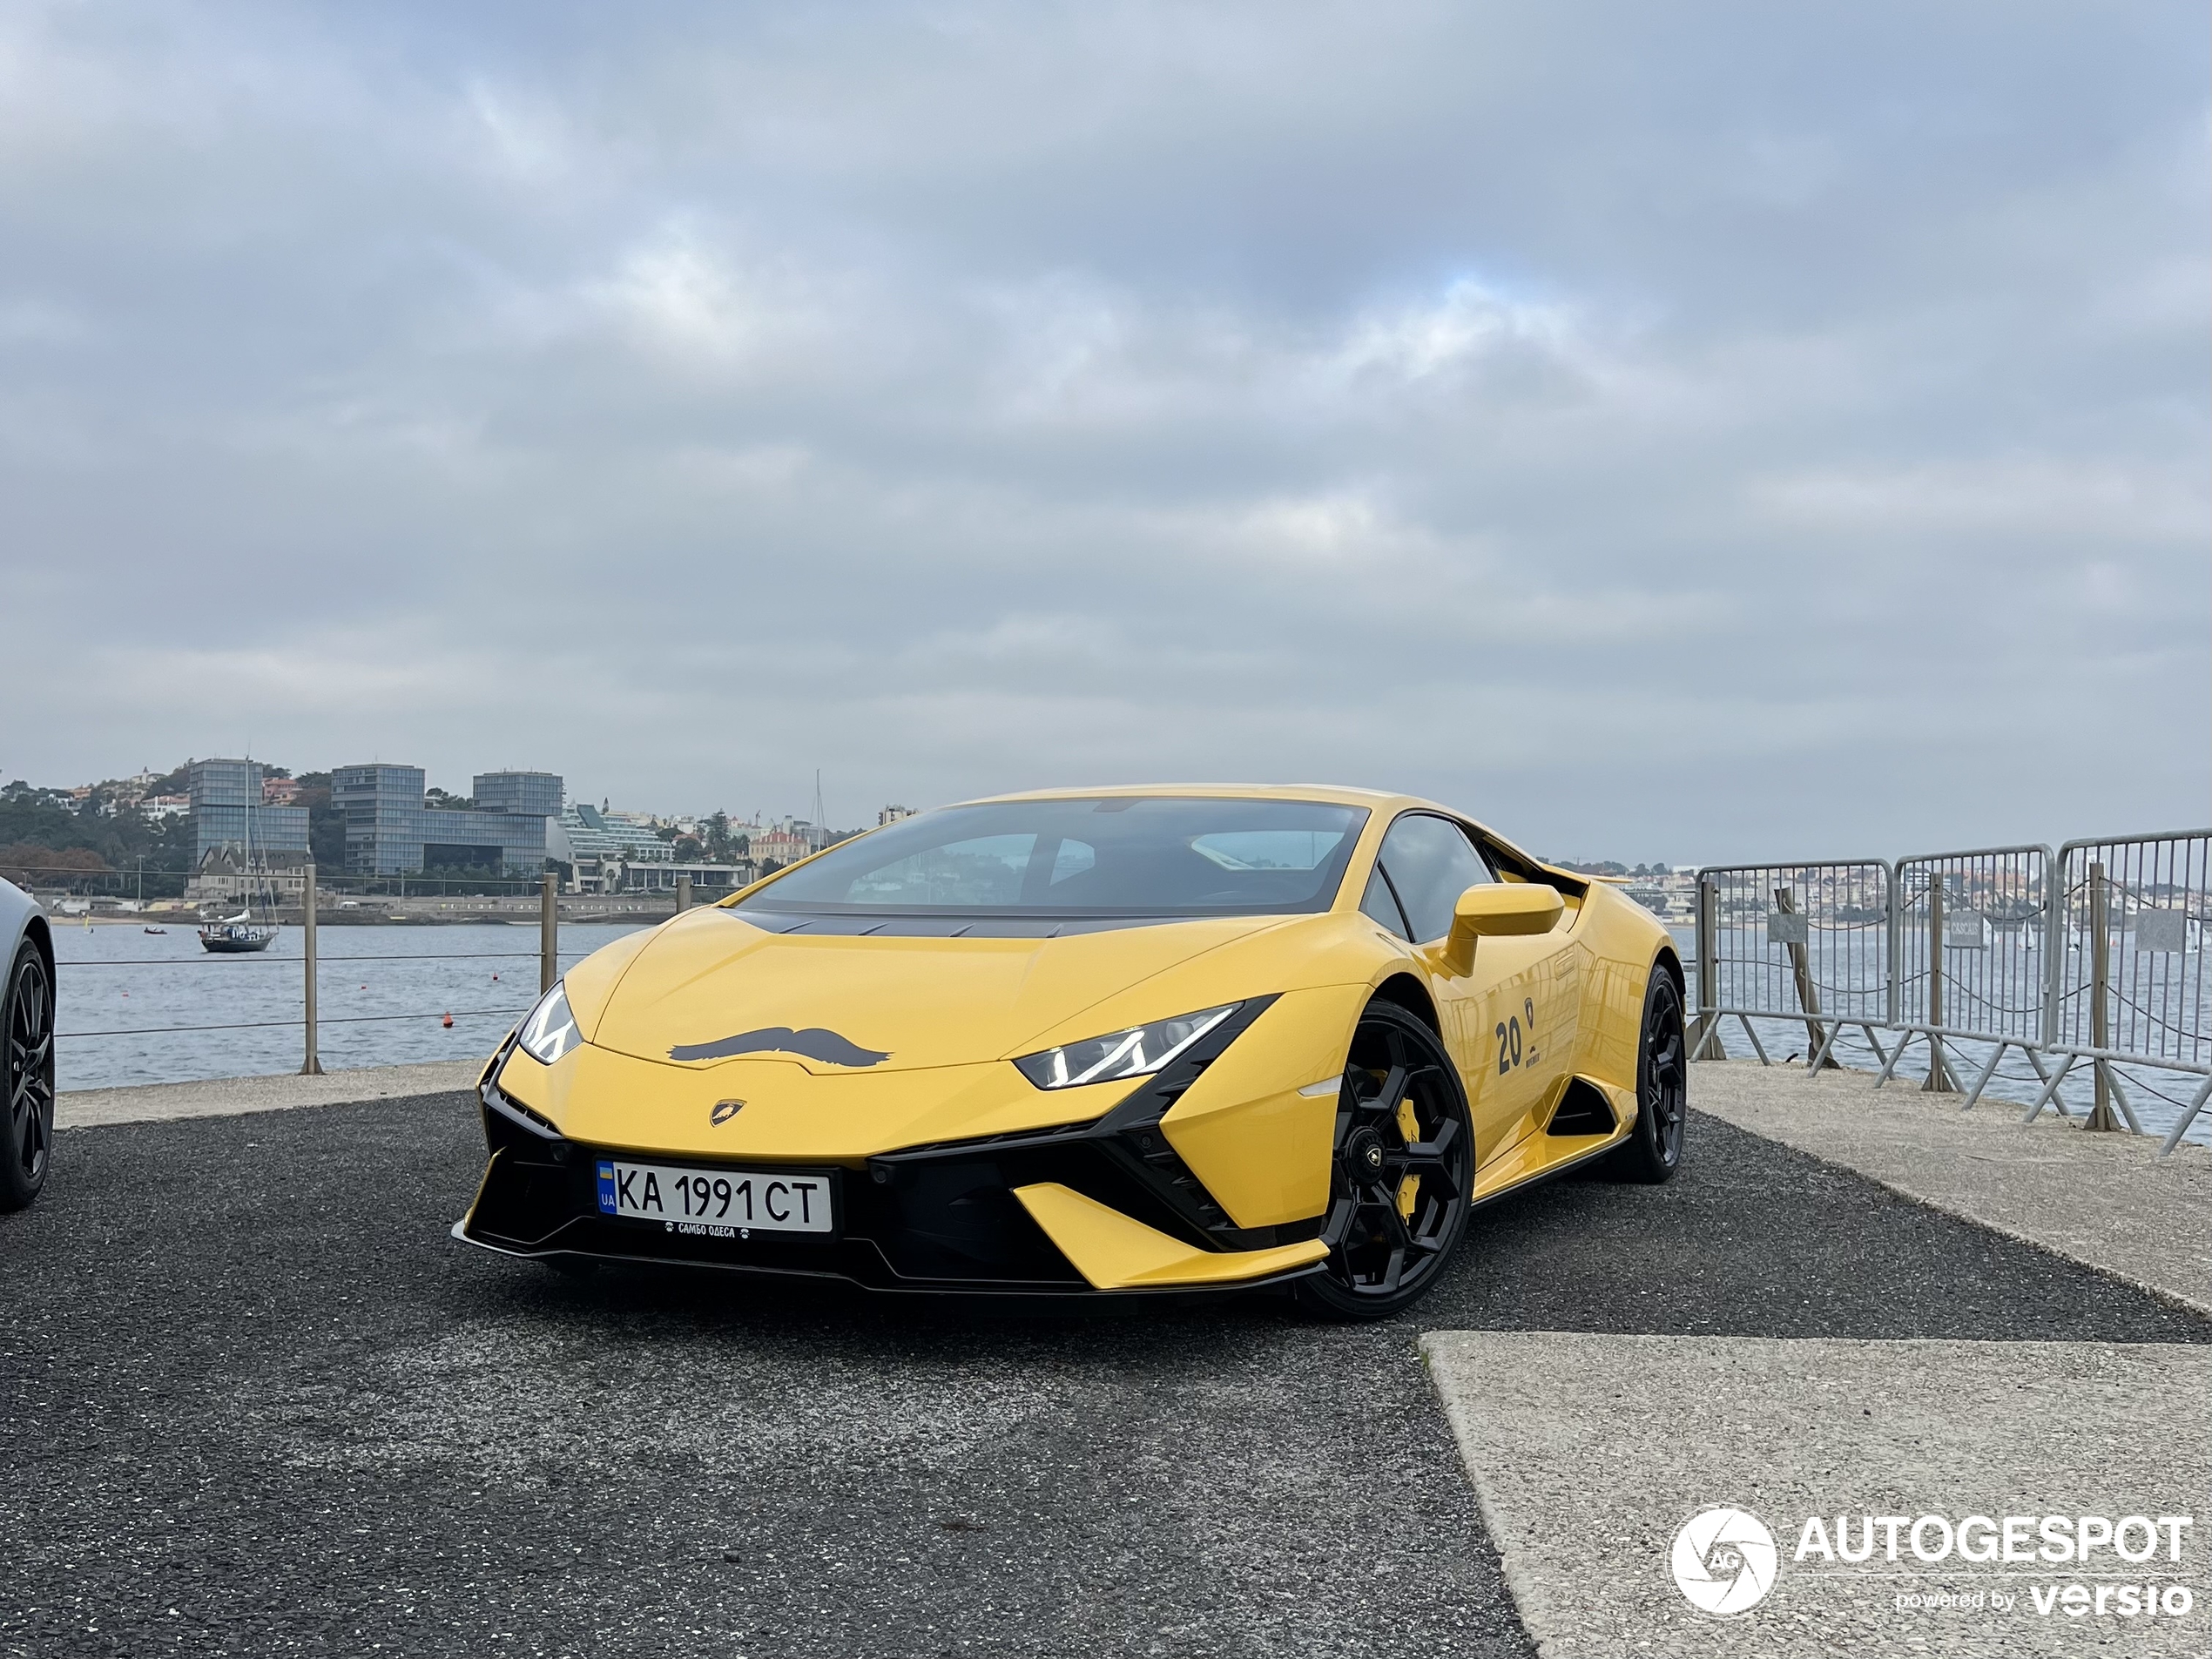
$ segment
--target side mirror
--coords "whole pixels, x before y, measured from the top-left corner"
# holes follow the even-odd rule
[[[1457,900],[1447,946],[1447,966],[1455,975],[1471,973],[1476,941],[1480,936],[1536,935],[1552,932],[1564,912],[1564,901],[1559,892],[1550,886],[1530,883],[1504,883],[1468,887]]]

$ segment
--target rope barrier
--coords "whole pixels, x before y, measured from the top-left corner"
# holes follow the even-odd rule
[[[56,1032],[55,1040],[141,1035],[163,1035],[226,1030],[300,1028],[305,1026],[304,1019],[193,1025]],[[419,1020],[461,1019],[494,1015],[517,1015],[529,1012],[530,1003],[510,1008],[393,1015],[318,1018],[318,1026]]]
[[[199,957],[154,958],[125,958],[98,961],[64,961],[57,963],[57,968],[159,967],[285,965],[296,967],[303,961],[300,957],[257,954],[243,960],[233,955],[210,954]],[[539,961],[540,952],[529,951],[511,953],[480,953],[341,955],[318,954],[318,963],[347,962],[452,961],[477,960]],[[557,954],[573,961],[590,954],[587,951],[573,950]]]

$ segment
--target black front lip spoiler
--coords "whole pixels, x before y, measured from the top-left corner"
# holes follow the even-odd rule
[[[448,1233],[454,1239],[489,1253],[519,1260],[543,1262],[567,1260],[613,1265],[693,1269],[749,1278],[830,1281],[877,1295],[1082,1304],[1108,1300],[1212,1299],[1247,1292],[1276,1290],[1322,1271],[1325,1264],[1318,1262],[1266,1277],[1217,1285],[1148,1286],[1102,1290],[1089,1286],[1007,1283],[985,1280],[873,1281],[830,1267],[811,1269],[668,1257],[631,1251],[523,1249],[470,1236],[465,1217],[452,1224]]]

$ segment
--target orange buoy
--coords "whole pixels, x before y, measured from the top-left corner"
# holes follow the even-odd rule
[[[454,1024],[453,1015],[448,1012],[442,1016],[442,1024],[444,1028],[450,1028]]]

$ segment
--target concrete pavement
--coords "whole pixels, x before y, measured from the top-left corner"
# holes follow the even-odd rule
[[[1424,1345],[1523,1618],[1542,1658],[1825,1659],[1940,1655],[1948,1659],[2022,1659],[2117,1653],[2198,1659],[2212,1648],[2212,1602],[2204,1495],[2212,1484],[2212,1345],[1465,1332],[1433,1333]],[[1711,1618],[1689,1604],[1672,1574],[1676,1535],[1691,1516],[1718,1504],[1742,1507],[1769,1529],[1779,1552],[1765,1595],[1735,1617]],[[2023,1532],[2042,1549],[2041,1516],[2194,1516],[2195,1526],[2156,1539],[2135,1527],[2123,1539],[2134,1561],[2104,1546],[2084,1562],[1962,1561],[1947,1534],[1969,1516],[2036,1518]],[[1941,1522],[1899,1529],[1898,1560],[1864,1519],[1888,1515]],[[2188,1592],[2186,1615],[2142,1608],[2145,1583],[2171,1608],[2176,1586]],[[1976,1554],[2000,1545],[1986,1527],[1967,1534]],[[2079,1616],[2055,1598],[2082,1584]],[[1834,1554],[1840,1518],[1843,1541],[1860,1563]],[[1817,1516],[1818,1541],[1796,1554]]]
[[[358,1069],[307,1077],[290,1073],[236,1078],[61,1092],[56,1099],[56,1123],[62,1129],[248,1113],[416,1096],[469,1088],[483,1068],[482,1055],[469,1060]]]

